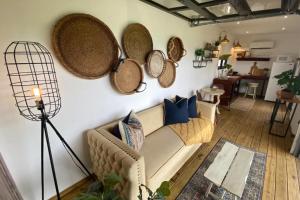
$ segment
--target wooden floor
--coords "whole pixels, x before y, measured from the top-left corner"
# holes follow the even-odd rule
[[[247,112],[243,111],[235,110],[228,111],[224,109],[221,110],[221,115],[218,116],[218,122],[212,141],[207,144],[203,144],[199,149],[177,174],[171,179],[171,196],[167,199],[171,200],[175,199],[196,170],[197,170],[207,155],[220,138],[222,137],[243,146],[252,148],[257,151],[263,152],[267,154],[267,159],[263,195],[263,200],[300,200],[299,183],[300,174],[299,160],[289,154],[289,149],[291,145],[292,139],[289,135],[285,138],[273,136],[268,134],[270,116],[272,111],[273,104],[271,103],[260,100],[256,100],[256,102],[251,110]],[[275,126],[273,131],[280,131],[280,127]],[[281,117],[283,116],[283,112],[281,112]]]

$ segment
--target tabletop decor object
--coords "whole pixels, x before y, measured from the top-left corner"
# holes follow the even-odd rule
[[[112,32],[107,25],[98,19],[90,15],[81,13],[77,13],[64,16],[55,25],[52,35],[52,45],[55,53],[59,60],[67,70],[79,77],[87,79],[97,79],[109,73],[113,67],[118,63],[119,51],[119,46]]]
[[[167,54],[169,58],[170,59],[175,62],[179,62],[181,59],[181,58],[185,56],[187,52],[184,48],[184,46],[182,40],[178,37],[171,37],[168,42],[167,47]]]
[[[167,59],[165,65],[165,69],[162,74],[158,77],[159,84],[164,88],[168,88],[169,87],[175,82],[176,76],[176,67],[175,63],[171,60]]]
[[[144,79],[143,70],[137,61],[133,59],[125,59],[120,61],[120,64],[116,67],[114,69],[111,73],[111,81],[116,90],[123,94],[127,94],[128,95],[145,91],[147,87],[147,84],[142,80]],[[144,85],[144,89],[140,90],[142,87],[142,85]]]
[[[61,107],[61,99],[52,57],[49,51],[43,46],[37,42],[15,41],[8,46],[4,54],[5,63],[16,104],[20,114],[27,119],[34,121],[39,121],[41,124],[41,170],[42,200],[44,200],[44,143],[46,140],[46,145],[48,152],[57,198],[58,200],[62,199],[60,197],[53,158],[51,149],[47,124],[52,128],[56,135],[63,144],[69,154],[74,162],[78,161],[75,163],[85,175],[91,176],[91,174],[62,136],[52,123],[50,119],[57,115]]]
[[[141,65],[145,64],[147,59],[148,54],[153,50],[153,43],[151,35],[147,28],[141,24],[137,23],[132,23],[134,24],[129,24],[125,29],[123,33],[122,40],[122,44],[125,55],[129,58],[134,59]]]
[[[148,55],[147,62],[145,68],[147,72],[150,76],[154,78],[158,78],[163,72],[165,69],[165,60],[166,60],[165,56],[163,52],[159,50],[154,50]]]

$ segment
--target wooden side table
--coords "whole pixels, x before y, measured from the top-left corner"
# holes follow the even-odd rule
[[[271,117],[270,122],[269,134],[281,137],[286,137],[287,134],[294,116],[297,108],[298,104],[300,104],[300,99],[296,97],[295,97],[292,99],[284,99],[281,95],[279,90],[276,94],[277,96],[273,109]],[[292,110],[292,114],[288,122],[288,125],[283,135],[280,135],[276,133],[272,132],[272,128],[275,122],[279,123],[284,124],[288,112],[291,112]],[[280,121],[276,120],[276,117],[279,109],[282,102],[287,102],[288,104],[283,120]],[[295,104],[294,108],[293,110],[293,106]]]
[[[207,88],[203,88],[200,90],[205,96],[208,95],[212,97],[217,96],[216,108],[217,114],[221,114],[220,113],[218,106],[220,103],[220,96],[224,94],[225,92],[225,91],[221,89],[215,88],[205,87]]]

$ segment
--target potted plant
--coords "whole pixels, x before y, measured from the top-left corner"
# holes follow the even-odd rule
[[[97,181],[91,184],[88,189],[86,193],[82,193],[73,200],[124,200],[119,195],[116,189],[117,186],[123,181],[122,177],[121,177],[114,173],[111,173],[104,177],[104,178],[103,182]],[[166,197],[170,195],[169,182],[165,181],[160,186],[155,192],[152,192],[149,188],[144,185],[140,185],[139,188],[139,194],[136,199],[142,200],[144,196],[142,188],[145,188],[147,192],[146,198],[149,200],[165,200],[165,196]]]
[[[200,48],[195,50],[196,60],[202,60],[202,59],[204,55],[204,49]]]
[[[296,95],[300,95],[300,76],[295,76],[293,70],[283,71],[282,73],[275,76],[274,77],[279,80],[276,82],[281,86],[282,90],[280,91],[283,98],[290,99],[294,97]]]

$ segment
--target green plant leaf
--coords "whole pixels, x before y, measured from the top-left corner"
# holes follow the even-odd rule
[[[156,191],[156,193],[164,197],[169,196],[170,194],[170,186],[168,181],[163,181],[165,182],[162,182],[160,186]]]
[[[203,56],[204,54],[204,50],[202,49],[196,49],[195,51],[195,55],[198,56]]]
[[[115,173],[111,173],[109,174],[104,177],[103,184],[105,188],[114,188],[118,183],[122,182],[122,177],[119,176]]]
[[[101,182],[100,181],[97,181],[93,182],[93,183],[89,185],[87,192],[88,193],[99,193],[103,191],[103,186]]]

